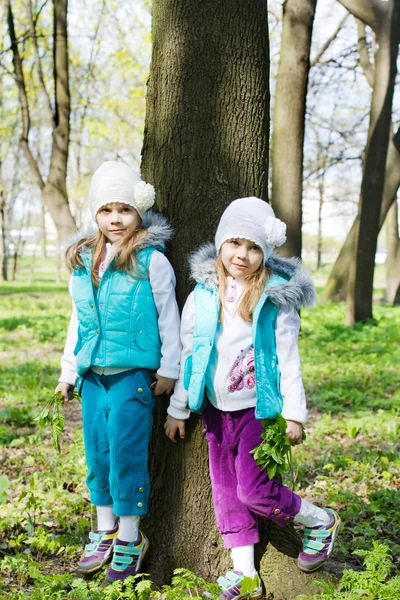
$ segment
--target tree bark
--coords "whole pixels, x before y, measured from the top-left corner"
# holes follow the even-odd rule
[[[35,55],[42,89],[46,98],[46,109],[52,132],[51,156],[47,181],[43,177],[39,165],[32,152],[29,143],[30,121],[29,103],[22,63],[15,31],[13,14],[10,0],[8,4],[8,21],[13,59],[15,77],[18,88],[22,119],[22,132],[20,142],[21,147],[37,184],[41,190],[43,199],[55,224],[59,239],[63,240],[69,237],[75,230],[75,223],[69,207],[66,182],[68,160],[70,101],[68,69],[68,47],[67,22],[68,0],[53,0],[53,64],[54,86],[54,110],[52,115],[40,65],[40,60],[38,51]],[[33,42],[36,48],[36,37]]]
[[[216,5],[209,0],[201,3],[164,0],[157,0],[153,7],[153,55],[148,87],[142,168],[143,176],[156,184],[158,208],[167,214],[177,228],[176,239],[171,256],[179,274],[186,273],[186,252],[201,243],[212,239],[222,211],[232,199],[253,195],[267,200],[268,144],[268,109],[269,103],[268,80],[268,40],[261,41],[263,36],[268,36],[266,17],[267,3],[257,0],[252,5],[222,0]],[[183,276],[178,283],[178,295],[181,304],[187,294],[188,286]]]
[[[399,215],[397,202],[396,199],[388,213],[386,223],[387,254],[386,263],[386,274],[387,278],[386,287],[386,293],[385,297],[386,301],[395,304],[400,304],[400,248],[399,225]]]
[[[355,235],[356,239],[356,254],[350,268],[348,285],[346,321],[350,324],[372,318],[373,280],[379,223],[384,186],[386,161],[391,124],[392,106],[400,32],[400,0],[393,0],[385,5],[385,10],[380,21],[374,23],[378,49],[376,56],[374,75],[374,83],[368,137],[359,205],[359,220]]]
[[[170,256],[176,272],[178,299],[181,306],[190,290],[187,273],[187,253],[202,243],[213,240],[217,224],[223,210],[232,199],[253,195],[267,199],[269,76],[267,3],[262,0],[244,3],[240,0],[202,1],[153,0],[153,53],[148,88],[142,164],[142,177],[155,185],[158,207],[168,218],[177,232]],[[150,457],[152,484],[150,512],[144,524],[146,531],[156,541],[150,550],[149,559],[153,581],[165,583],[176,566],[185,567],[210,580],[225,571],[230,563],[228,551],[223,551],[219,534],[215,525],[208,472],[207,447],[198,417],[192,416],[188,424],[185,442],[171,444],[162,431],[167,409],[165,404],[157,408]],[[298,536],[291,530],[287,533],[272,528],[269,532],[270,538],[286,546],[286,553],[294,556],[298,550]]]
[[[282,36],[280,59],[276,85],[272,146],[272,194],[271,203],[277,216],[285,222],[287,227],[287,241],[279,250],[279,254],[289,257],[302,255],[302,197],[303,151],[307,82],[310,64],[310,50],[312,31],[316,5],[316,0],[285,0],[283,7]]]

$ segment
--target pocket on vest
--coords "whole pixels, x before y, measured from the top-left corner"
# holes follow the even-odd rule
[[[140,349],[147,350],[150,348],[148,326],[147,321],[147,317],[145,312],[137,317],[135,324],[135,331],[134,329],[135,340]]]

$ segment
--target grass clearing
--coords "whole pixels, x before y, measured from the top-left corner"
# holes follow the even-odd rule
[[[63,454],[59,456],[51,446],[50,432],[35,426],[31,417],[38,414],[41,403],[52,394],[59,374],[59,363],[69,319],[71,305],[66,283],[62,285],[52,283],[48,273],[44,272],[36,282],[0,283],[0,474],[8,477],[10,484],[6,492],[9,500],[0,508],[0,600],[72,599],[147,598],[146,584],[137,590],[140,581],[133,582],[129,591],[120,590],[112,596],[95,580],[90,583],[75,577],[73,572],[90,525],[90,508],[85,482],[85,465],[78,402],[67,405],[67,424],[62,439]],[[302,311],[302,327],[300,343],[304,378],[310,411],[306,442],[294,451],[298,488],[306,499],[339,509],[345,526],[339,540],[336,558],[351,566],[361,567],[362,558],[352,552],[372,549],[373,541],[385,541],[394,561],[392,571],[400,567],[400,461],[399,457],[400,387],[400,309],[383,304],[374,307],[375,322],[349,329],[344,324],[345,306],[333,304]],[[163,596],[171,599],[185,596],[182,582]],[[193,586],[205,585],[199,579]]]

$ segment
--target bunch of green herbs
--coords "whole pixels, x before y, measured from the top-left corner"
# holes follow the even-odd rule
[[[256,448],[251,451],[257,464],[268,473],[268,477],[271,479],[277,476],[282,476],[288,469],[291,475],[292,489],[294,489],[295,481],[293,463],[292,448],[286,432],[287,427],[287,423],[283,416],[278,413],[275,419],[269,419],[263,420],[263,430],[261,434],[261,442]],[[304,428],[302,430],[302,440],[306,440],[306,434]]]
[[[48,423],[50,423],[52,436],[52,446],[60,453],[61,451],[59,439],[64,429],[65,421],[65,417],[62,408],[64,404],[64,395],[60,392],[56,392],[47,399],[40,413],[33,420],[39,422],[40,426],[44,426]],[[79,395],[75,389],[73,398],[79,401],[81,400]]]

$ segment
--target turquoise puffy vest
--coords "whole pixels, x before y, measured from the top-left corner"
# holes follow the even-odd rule
[[[98,289],[94,289],[91,278],[92,252],[81,253],[82,258],[85,266],[74,270],[72,282],[72,294],[77,310],[79,323],[78,338],[74,353],[77,359],[77,372],[80,377],[92,366],[122,368],[144,368],[157,370],[160,364],[161,354],[161,344],[158,328],[158,316],[148,276],[150,260],[154,247],[147,247],[137,254],[142,279],[135,279],[123,272],[114,270],[112,260],[100,282]]]
[[[277,285],[286,284],[287,280],[278,275],[274,274],[269,278],[262,295],[253,313],[252,334],[253,339],[256,385],[256,399],[255,418],[260,419],[272,419],[282,411],[283,401],[280,390],[280,374],[277,357],[275,337],[276,324],[279,308],[268,299],[269,291]],[[195,309],[195,319],[193,339],[192,354],[187,358],[184,369],[184,385],[188,392],[188,404],[191,411],[201,412],[207,403],[207,399],[205,395],[205,376],[214,344],[219,320],[220,304],[218,289],[215,285],[212,289],[199,282],[194,289]]]

